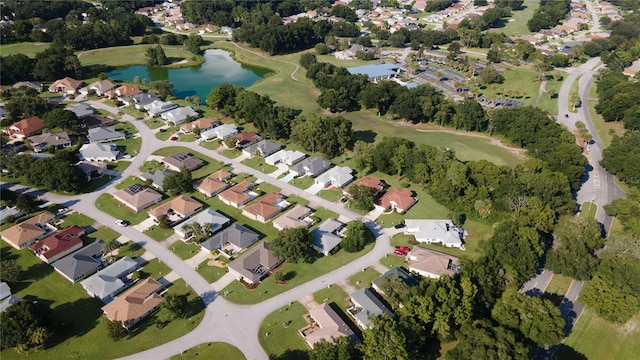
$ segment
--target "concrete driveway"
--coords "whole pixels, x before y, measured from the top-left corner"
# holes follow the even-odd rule
[[[313,185],[306,189],[305,188],[305,192],[310,193],[308,194],[314,195],[324,188],[325,187],[321,184],[314,183]]]
[[[149,228],[154,225],[156,225],[156,222],[151,218],[147,218],[140,223],[132,226],[135,229],[141,232],[143,232]]]

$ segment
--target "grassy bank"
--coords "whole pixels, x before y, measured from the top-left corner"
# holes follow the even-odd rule
[[[139,45],[122,46],[82,51],[77,53],[78,58],[83,66],[104,65],[114,67],[121,67],[129,65],[146,65],[146,58],[145,53],[148,48],[156,45],[147,44]],[[179,46],[162,46],[167,57],[167,67],[190,67],[202,64],[205,61],[203,57],[192,53]]]
[[[594,82],[589,90],[588,103],[588,108],[591,120],[597,133],[605,149],[610,145],[614,135],[622,136],[625,131],[623,124],[620,122],[605,122],[601,115],[595,111],[595,107],[598,103],[598,96],[596,90],[596,84]]]
[[[19,43],[7,44],[0,45],[0,52],[2,56],[6,56],[18,54],[23,54],[31,58],[35,58],[36,54],[45,50],[52,44],[50,43],[24,42]]]
[[[170,360],[187,360],[204,359],[231,360],[241,360],[246,359],[240,350],[229,344],[221,342],[214,342],[212,343],[201,344],[188,350],[183,352],[179,355],[172,356]]]
[[[528,30],[527,23],[530,18],[531,19],[535,11],[539,6],[539,2],[535,0],[530,0],[523,3],[524,10],[512,11],[512,16],[506,19],[502,27],[494,28],[488,31],[502,32],[508,36],[515,36],[532,33]]]

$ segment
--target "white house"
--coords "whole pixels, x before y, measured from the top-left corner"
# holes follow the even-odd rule
[[[80,149],[80,156],[81,160],[92,161],[116,161],[120,154],[120,153],[117,149],[116,145],[111,144],[99,143],[92,143],[90,144],[84,144]]]
[[[452,247],[459,248],[463,247],[463,238],[468,234],[461,227],[455,226],[451,220],[438,220],[416,219],[405,219],[406,228],[405,233],[407,234],[414,235],[416,241],[426,243],[440,243],[446,247]]]
[[[201,132],[200,136],[203,140],[207,141],[212,139],[216,139],[223,140],[238,134],[238,131],[236,126],[232,124],[223,124],[217,127]]]
[[[199,113],[196,110],[189,106],[185,107],[181,107],[162,113],[161,116],[165,123],[173,123],[174,126],[182,124],[186,122],[187,118],[195,119],[199,117]]]
[[[184,222],[178,225],[173,228],[175,233],[184,241],[185,241],[192,235],[186,231],[183,226],[192,224],[197,222],[201,225],[207,224],[211,224],[210,235],[215,233],[230,223],[230,219],[224,216],[212,209],[208,208],[194,215]]]
[[[353,180],[352,171],[349,167],[344,167],[336,166],[321,174],[315,179],[315,183],[326,187],[328,186],[332,186],[341,188],[345,186]]]
[[[306,156],[306,154],[299,151],[280,150],[273,154],[265,158],[265,162],[270,165],[275,165],[279,163],[283,163],[289,166],[293,165],[304,159]]]
[[[149,116],[154,117],[159,115],[170,110],[174,109],[178,107],[176,104],[159,100],[156,100],[143,107],[148,113]]]

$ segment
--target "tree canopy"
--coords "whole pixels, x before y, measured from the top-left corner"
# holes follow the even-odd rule
[[[299,227],[295,228],[288,228],[280,232],[278,236],[269,243],[271,250],[278,256],[286,259],[288,262],[295,263],[305,260],[308,251],[311,244],[311,237],[308,231],[305,227]]]

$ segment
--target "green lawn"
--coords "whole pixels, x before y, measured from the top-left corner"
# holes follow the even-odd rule
[[[306,282],[340,267],[362,256],[368,252],[373,248],[374,243],[369,243],[361,252],[355,253],[348,253],[341,249],[336,253],[329,256],[323,256],[318,258],[312,263],[291,264],[287,263],[280,271],[283,271],[286,277],[290,277],[287,285],[279,285],[275,284],[275,277],[271,276],[263,280],[261,284],[254,290],[246,290],[244,286],[235,280],[222,291],[228,291],[227,300],[241,304],[251,304],[260,302]]]
[[[166,229],[163,228],[158,225],[152,225],[152,226],[144,231],[144,233],[153,239],[160,242],[165,240],[169,237],[174,234],[174,230],[172,228]]]
[[[127,139],[114,141],[119,150],[124,154],[132,156],[136,156],[140,150],[142,142],[142,138],[131,138]]]
[[[153,119],[144,120],[144,124],[148,126],[151,129],[156,129],[161,127],[165,125],[165,123],[158,118],[151,118]]]
[[[240,350],[230,344],[221,342],[214,342],[199,345],[183,352],[179,355],[172,356],[170,360],[188,360],[205,359],[228,360],[241,360],[246,359]]]
[[[63,217],[63,223],[61,224],[61,228],[67,228],[76,225],[83,227],[86,227],[93,224],[95,220],[83,214],[76,212],[71,213]]]
[[[175,146],[170,147],[166,147],[158,150],[153,153],[153,155],[164,156],[169,156],[179,152],[183,151],[202,160],[205,164],[205,165],[191,172],[193,179],[198,179],[207,176],[212,173],[222,168],[224,164],[202,154],[197,152],[195,152],[190,149],[183,147]]]
[[[261,182],[263,183],[259,183],[254,189],[259,190],[265,193],[271,193],[273,192],[278,193],[282,190],[280,188],[274,185],[270,184],[266,182]]]
[[[390,269],[394,267],[401,267],[405,265],[405,258],[401,256],[398,256],[394,254],[388,254],[379,261],[388,268]]]
[[[131,65],[145,65],[146,61],[145,50],[153,45],[145,44],[141,45],[121,46],[83,51],[77,53],[78,58],[83,66],[100,65],[106,65],[116,67]],[[183,60],[187,60],[187,64],[180,65],[184,67],[190,67],[198,64],[198,61],[192,61],[193,54],[181,46],[162,46],[170,63],[177,62]]]
[[[107,165],[108,169],[116,171],[121,171],[119,172],[126,170],[131,164],[131,162],[129,161],[120,161],[116,162],[111,162],[107,163]]]
[[[145,161],[141,167],[138,169],[142,172],[155,171],[164,169],[164,167],[160,162],[155,160],[150,160],[152,161]]]
[[[349,296],[340,286],[334,285],[332,286],[321,290],[313,294],[314,299],[318,304],[329,303],[334,303],[342,309],[346,309],[350,306],[347,300]]]
[[[22,43],[4,44],[0,45],[0,53],[4,56],[19,54],[23,54],[31,58],[35,58],[36,54],[45,50],[49,47],[51,43],[20,42]]]
[[[139,178],[133,176],[129,176],[129,177],[121,181],[117,184],[115,186],[116,189],[123,189],[131,186],[135,184],[146,186],[147,186],[147,184]]]
[[[215,282],[225,275],[227,268],[220,268],[216,266],[210,266],[207,264],[209,260],[207,259],[198,265],[197,271],[207,282],[211,283]]]
[[[140,274],[142,278],[152,277],[156,280],[166,275],[171,272],[171,270],[168,265],[165,264],[155,257],[145,264],[140,271]]]
[[[95,231],[85,236],[91,242],[96,241],[101,239],[106,241],[113,240],[117,239],[120,235],[119,233],[112,229],[108,227],[104,226],[102,226]]]
[[[480,94],[490,98],[497,96],[504,98],[506,93],[517,91],[520,96],[517,100],[525,103],[525,105],[533,105],[539,91],[540,82],[538,73],[527,68],[521,67],[515,68],[505,67],[505,71],[501,74],[504,76],[504,82],[501,84],[493,84],[488,86],[484,89],[480,89]]]
[[[279,357],[287,351],[298,351],[294,354],[289,352],[286,359],[295,360],[307,358],[306,351],[308,347],[296,331],[308,324],[303,317],[308,311],[303,305],[298,302],[294,302],[289,306],[285,306],[270,314],[264,319],[259,328],[259,339],[260,343],[269,356],[274,358],[285,359],[285,357]]]
[[[291,203],[299,204],[304,206],[308,206],[309,202],[309,201],[303,198],[296,195],[292,195],[288,197],[287,201],[288,201]]]
[[[268,174],[273,172],[277,170],[277,167],[267,164],[263,158],[258,156],[253,156],[253,157],[243,160],[242,163],[252,168],[264,173]]]
[[[568,337],[563,344],[569,346],[589,359],[606,359],[629,360],[637,359],[640,352],[640,318],[637,316],[630,321],[627,325],[620,325],[609,322],[597,316],[593,310],[586,308]],[[562,360],[567,359],[579,359],[579,357],[572,357],[566,356],[572,352],[565,348],[561,348],[554,357],[554,359]]]
[[[239,157],[242,153],[241,150],[237,149],[233,148],[235,149],[226,149],[222,150],[221,154],[226,157],[232,159]]]
[[[186,243],[182,241],[177,241],[171,245],[170,250],[176,254],[179,257],[184,260],[188,259],[198,254],[200,250],[200,246],[196,244],[192,243]]]
[[[128,241],[128,242],[122,245],[119,249],[119,256],[128,256],[131,258],[133,258],[141,256],[145,251],[145,249],[132,241]]]
[[[545,92],[540,97],[538,103],[538,107],[546,112],[554,115],[558,115],[558,100],[557,95],[560,91],[564,78],[567,74],[560,72],[552,72],[553,79],[548,79],[545,86]],[[546,91],[550,90],[554,90],[556,94],[552,97],[550,97]]]
[[[216,140],[212,141],[205,141],[200,144],[203,147],[209,150],[215,151],[216,150],[220,147],[221,143],[219,140]]]
[[[297,187],[301,189],[306,189],[310,187],[314,182],[314,178],[307,176],[303,176],[305,177],[297,177],[290,181],[290,184]]]
[[[531,19],[535,11],[539,6],[539,1],[524,1],[524,10],[512,11],[512,16],[508,18],[503,27],[495,28],[489,30],[503,33],[509,36],[515,36],[527,34],[532,34],[527,27],[527,23],[529,19]]]
[[[342,191],[331,188],[332,189],[324,189],[319,191],[316,195],[328,201],[333,202],[338,202],[339,200],[343,195]]]
[[[0,353],[2,359],[113,359],[145,350],[165,343],[192,331],[202,319],[204,306],[197,296],[179,279],[168,291],[186,296],[188,318],[171,321],[164,329],[157,329],[154,323],[156,316],[163,316],[162,312],[152,316],[140,323],[127,338],[116,342],[110,339],[107,334],[107,326],[101,311],[102,303],[88,296],[80,283],[72,284],[54,271],[52,267],[41,262],[28,250],[17,251],[2,243],[2,259],[15,258],[25,271],[24,276],[26,280],[11,286],[14,293],[18,296],[48,304],[53,312],[53,323],[57,325],[45,351],[32,352],[27,355],[18,353],[10,348]]]
[[[126,114],[130,115],[136,119],[141,119],[145,117],[146,113],[141,110],[136,109],[132,107],[123,107],[118,109],[121,111]],[[110,105],[108,100],[105,104],[115,107],[115,103],[111,104]]]
[[[118,130],[123,131],[127,134],[137,134],[138,132],[137,128],[132,124],[128,122],[121,122],[114,126],[115,130]]]
[[[593,219],[595,218],[597,211],[598,208],[596,204],[589,202],[585,202],[581,205],[580,210],[580,216],[583,217]]]
[[[148,217],[148,211],[141,211],[136,213],[121,204],[115,200],[112,195],[107,193],[102,193],[96,201],[96,206],[102,211],[118,219],[125,219],[132,225],[137,224],[144,220]]]
[[[178,137],[179,141],[188,142],[193,142],[198,138],[195,134],[191,133],[187,133],[189,134],[183,134]]]
[[[587,103],[590,117],[597,133],[601,140],[604,147],[607,148],[611,143],[614,134],[622,136],[626,130],[621,122],[605,122],[601,115],[595,112],[595,107],[598,103],[598,96],[596,90],[596,84],[594,82],[589,90],[589,98]]]
[[[371,282],[375,279],[381,275],[380,273],[375,270],[371,268],[367,268],[363,271],[361,271],[349,277],[350,283],[355,287],[359,289],[371,286]]]

